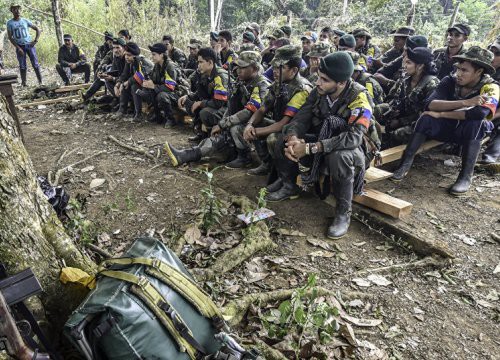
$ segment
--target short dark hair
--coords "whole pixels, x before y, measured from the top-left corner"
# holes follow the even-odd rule
[[[333,34],[333,31],[331,27],[329,26],[325,26],[327,27],[323,27],[320,32],[321,34],[321,32],[325,32],[329,34]]]
[[[223,30],[219,32],[219,38],[221,37],[225,39],[226,41],[231,42],[232,42],[232,36],[231,32],[226,30]]]
[[[215,64],[216,64],[217,58],[217,56],[214,50],[210,47],[204,47],[206,48],[201,48],[198,52],[198,57],[202,57],[205,61],[209,61],[210,60]]]
[[[300,71],[300,67],[302,62],[302,58],[300,57],[295,57],[291,59],[284,65],[286,65],[290,68],[292,68],[297,67]]]
[[[477,64],[470,61],[463,59],[461,59],[457,61],[460,65],[461,64],[465,62],[469,63],[474,69],[476,71],[480,69],[482,69],[484,74],[485,72],[485,68]]]
[[[124,36],[130,39],[132,38],[132,37],[127,29],[123,29],[118,32],[119,37],[120,36]]]
[[[164,35],[162,41],[167,41],[171,44],[174,44],[174,40],[173,36],[169,35]]]

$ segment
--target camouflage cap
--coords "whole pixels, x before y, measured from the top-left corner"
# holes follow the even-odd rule
[[[198,48],[198,49],[202,47],[202,42],[200,40],[193,38],[192,37],[189,41],[188,48]]]
[[[389,34],[395,37],[408,37],[414,35],[415,31],[416,30],[412,27],[408,26],[403,26],[392,32]]]
[[[254,51],[244,51],[239,54],[238,60],[237,58],[234,62],[234,64],[239,67],[247,67],[251,65],[254,65],[259,66],[262,60],[261,56],[258,52]]]
[[[248,24],[245,30],[251,30],[257,32],[259,35],[261,30],[261,29],[259,24],[254,22]]]
[[[284,65],[294,58],[301,58],[302,52],[301,47],[292,45],[286,45],[284,46],[279,48],[275,50],[275,55],[271,63],[272,66],[279,66]]]
[[[314,44],[311,49],[311,50],[308,55],[310,57],[316,57],[320,58],[325,56],[329,54],[331,49],[329,44],[325,42],[319,42],[321,43]]]
[[[348,53],[352,60],[354,65],[354,71],[364,71],[364,69],[360,64],[359,66],[360,54],[357,52],[350,51],[346,51],[344,52]]]
[[[372,36],[371,35],[368,30],[367,30],[363,28],[358,28],[353,30],[352,29],[351,34],[355,37],[364,36],[368,38],[366,39],[371,39]]]
[[[495,50],[500,51],[500,35],[498,36],[497,36],[496,40],[488,46],[488,50],[497,49]]]
[[[462,23],[456,23],[451,26],[451,27],[447,29],[447,33],[453,30],[459,31],[458,32],[467,36],[470,35],[471,31],[471,27],[466,24]]]
[[[280,29],[274,29],[272,33],[267,36],[267,38],[273,39],[277,39],[281,38],[286,37],[285,33]]]
[[[241,54],[242,52],[249,51],[258,51],[258,49],[256,45],[252,43],[245,43],[240,45],[239,52],[237,53]]]
[[[490,51],[482,48],[478,46],[473,46],[468,49],[463,54],[454,56],[451,58],[454,60],[461,60],[470,62],[475,64],[485,69],[485,73],[489,73],[490,74],[495,72],[495,68],[491,64],[494,58],[494,54]]]

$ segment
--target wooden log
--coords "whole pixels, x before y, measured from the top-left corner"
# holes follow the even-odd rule
[[[399,160],[402,158],[406,145],[402,145],[384,150],[380,152],[382,164],[385,164]],[[442,144],[443,143],[438,141],[430,140],[421,145],[417,153],[422,153],[420,152],[426,151]],[[370,166],[375,166],[373,160]]]
[[[382,213],[398,219],[402,217],[406,216],[410,214],[413,207],[411,203],[391,196],[377,190],[371,189],[365,189],[365,193],[362,195],[358,195],[354,196],[353,201],[357,203],[378,211]]]
[[[80,84],[67,86],[63,86],[54,90],[55,93],[62,93],[74,91],[78,90],[83,89],[89,88],[92,84],[90,83],[86,83],[84,84]]]
[[[66,101],[78,99],[82,99],[80,95],[74,95],[72,96],[62,97],[51,99],[37,101],[29,103],[19,104],[16,106],[19,108],[24,108],[36,106],[41,105],[45,105],[63,102]],[[101,90],[96,93],[95,96],[103,95],[105,91]]]
[[[373,189],[365,189],[365,194],[359,195],[353,197],[353,202],[363,206],[367,208],[372,209],[396,219],[399,219],[410,214],[413,207],[413,204],[378,191]],[[335,200],[333,196],[329,196],[324,201],[331,206],[335,207]]]
[[[379,168],[371,167],[366,171],[365,175],[365,179],[366,183],[372,183],[378,181],[379,181],[390,178],[392,175],[392,173],[381,169]]]

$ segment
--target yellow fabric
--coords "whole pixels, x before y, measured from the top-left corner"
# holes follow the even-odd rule
[[[347,106],[351,111],[351,115],[349,119],[349,123],[356,121],[357,123],[363,125],[368,129],[372,115],[372,108],[365,92],[360,92],[356,98]]]
[[[372,98],[374,98],[373,85],[372,83],[368,82],[367,82],[365,86],[369,94]]]
[[[66,267],[61,270],[60,277],[60,281],[64,284],[71,283],[75,284],[79,284],[90,289],[95,289],[95,277],[90,275],[84,271],[80,269],[71,267]]]
[[[489,115],[485,118],[490,121],[494,116],[498,106],[500,94],[500,90],[499,85],[492,83],[489,84],[485,84],[481,89],[480,94],[487,96],[487,100],[483,106],[489,109],[490,111]]]
[[[297,92],[289,101],[285,110],[284,115],[287,116],[293,117],[300,109],[304,104],[306,100],[309,95],[309,91],[305,90],[304,90]]]

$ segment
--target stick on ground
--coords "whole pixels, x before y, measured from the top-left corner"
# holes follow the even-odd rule
[[[147,149],[140,147],[127,144],[118,139],[112,135],[109,135],[108,138],[115,143],[121,147],[126,149],[137,153],[147,157],[152,160],[156,162],[157,158],[153,155],[149,153],[148,149]]]

